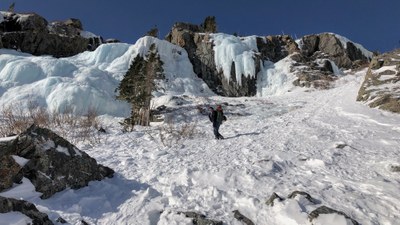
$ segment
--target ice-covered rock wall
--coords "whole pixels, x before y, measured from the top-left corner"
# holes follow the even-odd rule
[[[115,99],[115,91],[127,70],[133,58],[138,54],[145,55],[152,44],[155,43],[164,65],[165,80],[159,83],[159,92],[154,94],[158,97],[164,96],[164,99],[169,99],[169,96],[185,94],[198,96],[213,94],[204,82],[194,74],[192,67],[185,50],[168,42],[150,37],[145,37],[137,41],[135,45],[119,43],[109,44],[104,44],[92,52],[88,51],[69,58],[55,58],[48,56],[36,56],[11,50],[0,49],[0,106],[19,105],[26,106],[31,102],[35,102],[41,106],[48,108],[50,112],[55,111],[61,112],[71,109],[77,114],[85,114],[90,109],[94,109],[100,114],[107,114],[115,116],[128,116],[130,108],[128,104]]]

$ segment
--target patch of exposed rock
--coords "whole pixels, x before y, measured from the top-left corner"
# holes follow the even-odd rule
[[[377,56],[373,58],[370,64],[364,81],[358,93],[357,101],[361,101],[373,108],[377,107],[381,109],[397,113],[400,113],[400,50],[396,50],[391,52],[390,52]]]
[[[336,65],[321,53],[317,54],[317,53],[310,57],[307,57],[299,53],[290,55],[290,58],[295,62],[290,69],[292,73],[296,75],[297,79],[292,83],[296,86],[304,87],[309,88],[323,89],[327,89],[331,87],[332,81],[338,80],[339,70],[335,71],[334,68]]]
[[[308,217],[311,222],[318,218],[321,214],[335,214],[342,215],[345,219],[350,220],[353,224],[354,225],[359,225],[359,223],[355,220],[351,218],[347,215],[344,213],[325,206],[321,206],[311,212]]]
[[[49,130],[32,125],[29,129],[19,135],[15,139],[0,142],[0,161],[7,163],[1,166],[0,170],[8,175],[6,179],[1,179],[0,191],[9,187],[12,182],[18,182],[24,177],[28,178],[32,183],[37,191],[42,193],[41,198],[45,199],[50,197],[57,192],[64,190],[68,187],[76,189],[87,186],[90,181],[102,180],[107,177],[112,177],[114,172],[113,170],[107,167],[97,164],[96,160],[78,149],[66,140]],[[18,156],[28,160],[23,166],[19,166],[11,161],[11,155]]]
[[[51,220],[49,219],[47,214],[41,212],[36,208],[34,204],[28,202],[23,200],[19,200],[11,198],[7,198],[0,196],[0,213],[16,212],[20,212],[25,215],[31,219],[32,219],[32,224],[35,225],[51,225],[53,224]]]
[[[103,41],[101,37],[92,35],[87,35],[83,30],[82,23],[77,19],[68,19],[64,21],[58,21],[49,23],[46,19],[35,13],[24,13],[0,12],[0,14],[3,18],[0,22],[0,47],[3,48],[13,49],[28,53],[35,55],[51,55],[55,57],[65,57],[72,56],[87,50],[95,50]]]
[[[254,222],[253,222],[248,218],[241,213],[237,210],[235,210],[233,211],[234,215],[234,218],[238,219],[237,220],[242,222],[243,224],[248,225],[255,225]]]
[[[346,214],[344,212],[333,209],[323,205],[318,207],[315,209],[311,211],[310,209],[316,205],[320,204],[320,201],[314,198],[309,194],[307,192],[301,191],[293,191],[292,193],[288,195],[288,199],[292,199],[297,202],[299,206],[302,210],[306,210],[307,211],[303,211],[308,214],[308,218],[313,225],[315,221],[322,214],[334,214],[345,217],[343,218],[347,220],[348,220],[355,225],[359,225],[359,223],[355,220],[350,217]],[[274,202],[276,199],[284,204],[287,199],[281,198],[278,194],[274,193],[273,193],[270,198],[266,201],[266,204],[272,207],[274,207]],[[301,200],[304,199],[305,201]]]
[[[222,221],[218,221],[210,219],[207,219],[205,215],[195,212],[180,212],[177,214],[182,214],[186,216],[187,218],[191,218],[193,223],[193,224],[198,225],[222,225],[223,223]]]

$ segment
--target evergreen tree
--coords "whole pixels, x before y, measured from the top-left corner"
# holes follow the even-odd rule
[[[155,27],[151,29],[147,32],[146,36],[151,36],[157,38],[158,38],[158,35],[159,31],[156,25]]]
[[[118,92],[117,99],[126,101],[131,104],[131,117],[124,120],[124,126],[130,130],[136,125],[148,126],[150,121],[150,104],[152,96],[152,93],[155,89],[155,79],[162,79],[163,75],[162,62],[157,51],[155,44],[152,44],[149,50],[148,54],[145,58],[139,55],[136,56],[117,89]]]
[[[217,25],[215,16],[209,16],[207,17],[206,17],[204,21],[201,25],[201,26],[204,30],[205,32],[212,33],[217,33]]]

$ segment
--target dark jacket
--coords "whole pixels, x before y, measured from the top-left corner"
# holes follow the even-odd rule
[[[227,120],[227,119],[222,110],[211,110],[213,111],[209,113],[209,117],[210,121],[214,124],[212,125],[215,126],[222,124],[222,122]]]

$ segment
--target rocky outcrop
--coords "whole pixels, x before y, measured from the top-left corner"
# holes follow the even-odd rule
[[[333,68],[334,66],[330,60],[325,58],[322,54],[314,54],[310,57],[307,57],[299,53],[296,53],[289,56],[295,62],[292,67],[291,70],[292,73],[296,74],[297,78],[293,83],[296,86],[311,88],[322,89],[327,89],[331,87],[331,83],[338,78],[338,74],[336,74]]]
[[[27,130],[13,140],[4,142],[0,142],[0,152],[4,153],[3,158],[9,155],[16,155],[29,161],[17,172],[17,168],[12,174],[17,174],[8,180],[17,180],[22,176],[28,178],[32,183],[37,191],[42,193],[41,198],[45,199],[50,197],[57,192],[64,190],[68,187],[76,189],[87,186],[90,181],[101,180],[107,177],[112,177],[114,171],[107,167],[100,165],[92,158],[85,153],[79,150],[73,145],[50,130],[33,125]]]
[[[400,50],[396,50],[391,52],[380,55],[373,58],[370,64],[364,81],[358,93],[357,101],[361,101],[373,108],[377,107],[378,108],[396,113],[400,113]]]
[[[236,97],[239,96],[254,96],[257,90],[256,86],[257,80],[257,75],[261,69],[260,65],[263,60],[267,60],[276,62],[294,52],[299,51],[296,44],[293,39],[286,35],[278,36],[256,37],[256,44],[259,51],[254,53],[253,57],[255,70],[255,76],[248,76],[245,74],[239,74],[240,81],[238,81],[235,69],[235,61],[232,62],[229,80],[224,75],[222,70],[218,69],[215,60],[215,52],[214,50],[215,44],[210,33],[205,33],[205,29],[201,26],[185,23],[175,23],[170,32],[166,37],[166,40],[183,48],[187,51],[195,73],[216,93],[220,95]],[[235,38],[241,39],[239,36]]]
[[[300,47],[302,55],[306,57],[311,57],[315,54],[323,53],[325,58],[332,60],[339,68],[344,68],[348,69],[356,67],[360,64],[359,60],[367,64],[369,62],[370,58],[364,55],[361,49],[355,46],[355,44],[337,35],[329,33],[323,33],[319,34],[307,35],[302,38],[300,42]]]
[[[357,68],[369,62],[371,53],[364,49],[360,45],[352,43],[345,38],[331,33],[325,33],[314,35],[307,35],[297,42],[287,35],[280,35],[261,37],[252,36],[255,38],[243,37],[239,37],[232,35],[226,35],[226,39],[234,43],[230,46],[223,46],[223,54],[228,54],[227,58],[232,58],[232,61],[229,72],[223,71],[217,61],[218,55],[216,48],[219,48],[217,42],[214,38],[213,29],[209,30],[205,30],[204,25],[196,25],[185,23],[175,23],[165,40],[184,48],[187,52],[195,73],[216,93],[220,95],[236,97],[239,96],[254,96],[257,92],[257,82],[259,73],[262,69],[263,62],[268,61],[275,63],[289,56],[290,56],[295,63],[290,71],[298,77],[293,84],[296,86],[317,88],[322,89],[330,88],[332,81],[337,79],[340,72],[339,68],[349,69],[352,68]],[[238,64],[250,64],[254,64],[254,73],[249,76],[241,71],[236,71]],[[237,51],[245,51],[245,55],[251,55],[252,59],[245,62],[239,62],[243,57],[242,53]],[[239,47],[237,46],[240,41],[242,41],[243,46]],[[240,55],[229,56],[233,52]]]
[[[370,60],[371,53],[342,37],[341,36],[329,33],[324,33],[320,34],[310,35],[304,36],[299,42],[300,54],[293,54],[289,57],[296,62],[291,70],[298,78],[292,83],[296,86],[305,87],[312,87],[318,89],[327,89],[331,87],[331,85],[342,73],[341,69],[356,69],[367,65]]]
[[[10,198],[7,198],[0,196],[0,213],[16,212],[20,212],[25,215],[31,219],[32,219],[32,224],[35,225],[51,225],[53,224],[51,220],[49,219],[47,214],[40,212],[33,204],[23,200],[19,200]]]
[[[0,47],[18,50],[35,55],[51,55],[55,57],[65,57],[77,54],[87,50],[94,50],[103,42],[101,37],[89,36],[91,37],[85,37],[82,33],[83,28],[81,22],[77,19],[70,19],[63,21],[48,23],[46,19],[34,13],[24,14],[18,14],[10,12],[0,12],[4,19],[0,23]]]

